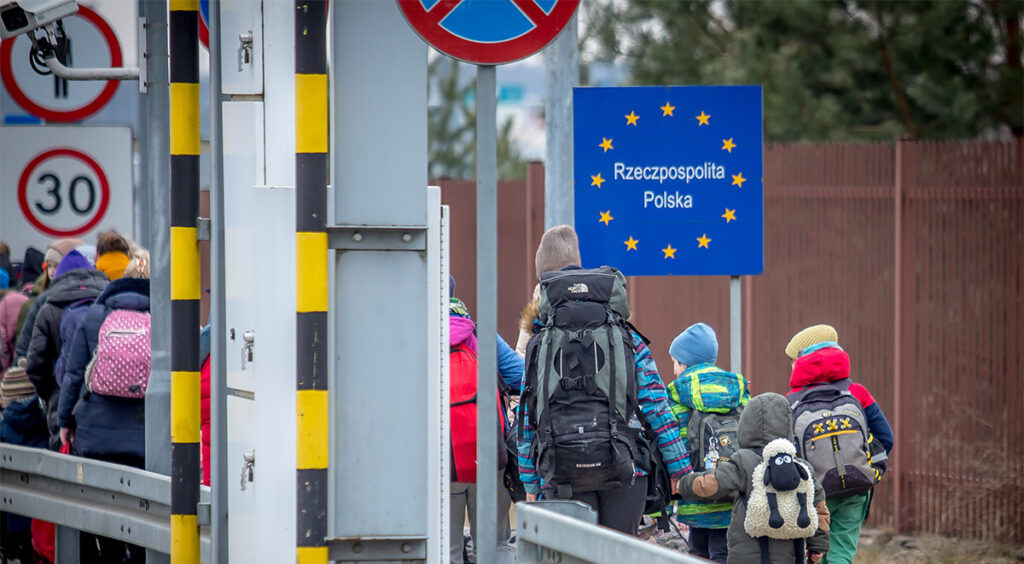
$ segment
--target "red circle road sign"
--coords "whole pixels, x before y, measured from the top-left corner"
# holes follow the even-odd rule
[[[113,98],[119,85],[118,81],[107,81],[102,90],[89,102],[79,107],[66,110],[56,110],[45,107],[34,101],[17,82],[12,65],[15,41],[20,38],[5,39],[0,46],[0,77],[14,101],[25,110],[36,116],[51,122],[75,122],[80,121],[94,114],[104,107]],[[110,51],[110,67],[121,67],[123,63],[121,47],[114,31],[100,15],[85,6],[80,5],[77,14],[97,29]]]
[[[547,46],[566,25],[579,5],[579,0],[397,0],[399,7],[413,29],[429,44],[447,55],[466,62],[487,65],[508,63],[530,56]]]
[[[73,237],[89,231],[102,221],[110,202],[110,186],[106,174],[93,158],[75,149],[65,148],[57,148],[41,153],[30,161],[21,174],[18,184],[18,200],[23,215],[30,224],[41,232],[57,237]],[[79,161],[84,164],[100,183],[99,205],[94,205],[95,196],[90,178],[81,175],[75,179],[83,178],[90,190],[90,199],[87,208],[88,215],[85,223],[77,227],[65,228],[46,224],[36,215],[28,201],[28,186],[33,174],[45,161],[62,157]],[[35,206],[46,213],[57,213],[64,199],[60,194],[61,183],[59,177],[47,172],[43,177],[52,177],[50,193],[56,200],[57,204],[48,209],[37,202]],[[67,198],[70,205],[77,212],[81,211],[77,208],[74,180],[67,191]]]

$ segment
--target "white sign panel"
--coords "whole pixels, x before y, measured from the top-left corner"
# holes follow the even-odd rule
[[[97,232],[112,229],[129,236],[133,231],[132,144],[130,127],[5,126],[0,128],[0,238],[10,245],[13,258],[20,259],[28,245],[43,250],[55,238],[76,237],[94,245]]]

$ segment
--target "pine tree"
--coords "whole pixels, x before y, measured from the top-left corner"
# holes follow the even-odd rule
[[[460,80],[461,64],[447,57],[439,56],[428,62],[428,85],[431,92],[437,94],[436,103],[428,107],[428,173],[430,178],[475,179],[476,110],[475,105],[475,80]],[[498,131],[497,147],[498,179],[519,179],[525,177],[526,165],[511,139],[512,120],[507,118]]]
[[[929,0],[907,1],[875,0],[690,0],[686,1],[632,0],[626,3],[612,3],[589,9],[592,43],[599,45],[599,56],[625,58],[635,85],[763,84],[765,137],[772,141],[920,138],[958,138],[992,135],[1024,135],[1024,74],[1021,69],[1021,29],[1024,7],[1022,0]]]

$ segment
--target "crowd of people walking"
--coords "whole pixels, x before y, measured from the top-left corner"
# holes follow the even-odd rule
[[[661,378],[647,340],[632,323],[623,273],[611,267],[583,269],[576,232],[570,226],[557,226],[544,233],[536,253],[537,285],[523,313],[515,352],[523,359],[517,405],[503,430],[509,450],[499,505],[499,561],[509,561],[507,501],[577,500],[595,510],[599,524],[635,536],[644,514],[655,518],[660,527],[686,528],[688,552],[722,564],[853,563],[862,524],[867,518],[873,487],[883,478],[894,434],[880,406],[864,386],[851,380],[849,354],[840,346],[837,329],[823,323],[800,330],[783,347],[791,363],[790,389],[751,397],[751,384],[745,376],[717,367],[718,343],[714,329],[703,321],[690,324],[667,347],[673,362],[673,379]],[[465,513],[452,510],[452,564],[474,561],[462,538]],[[453,378],[452,438],[467,432],[459,428]],[[460,347],[453,329],[453,367]],[[453,497],[461,495],[462,485],[453,483]],[[466,306],[452,297],[453,308]],[[507,384],[516,380],[501,374]]]
[[[718,340],[712,326],[694,319],[669,345],[673,378],[662,378],[644,333],[632,323],[624,274],[611,267],[584,269],[575,230],[560,225],[545,232],[536,253],[537,284],[523,312],[515,348],[498,336],[478,336],[469,308],[457,297],[455,278],[450,279],[451,563],[472,562],[462,528],[468,513],[471,539],[476,538],[477,414],[480,409],[498,410],[500,446],[498,473],[498,562],[511,563],[515,557],[512,528],[506,516],[513,501],[574,500],[590,505],[601,525],[635,536],[646,514],[663,526],[686,531],[689,552],[720,563],[853,563],[861,526],[869,512],[872,488],[882,479],[895,438],[881,407],[865,387],[851,379],[850,360],[834,327],[822,324],[799,330],[783,348],[791,364],[790,388],[751,397],[751,380],[717,366]],[[151,359],[149,254],[116,232],[104,232],[93,245],[74,238],[57,239],[42,251],[29,247],[19,264],[11,261],[8,246],[0,244],[0,441],[142,468],[145,464],[144,400]],[[54,526],[10,513],[0,516],[0,554],[4,561],[53,562]],[[82,533],[80,562],[143,562],[144,550],[126,543]],[[476,387],[478,338],[497,339],[499,389],[480,395]],[[209,329],[201,330],[204,482],[209,485]]]
[[[57,239],[42,252],[29,246],[17,270],[12,264],[6,244],[0,247],[0,358],[3,369],[0,392],[0,441],[143,468],[145,463],[144,396],[150,372],[151,347],[149,305],[149,253],[114,231],[100,233],[95,245],[73,238]],[[30,563],[54,561],[55,530],[52,524],[6,513],[0,519],[3,559]],[[144,549],[118,541],[83,533],[80,538],[80,561],[84,563],[144,562]]]

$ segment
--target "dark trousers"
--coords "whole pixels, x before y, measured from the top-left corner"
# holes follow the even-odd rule
[[[631,535],[636,536],[646,499],[647,485],[648,478],[638,476],[632,486],[593,492],[573,493],[570,499],[588,504],[598,514],[598,524]]]
[[[109,538],[82,532],[80,536],[80,564],[145,564],[145,549],[138,546]],[[144,468],[144,459],[128,455],[111,455],[107,456],[87,456],[91,458],[138,468]]]
[[[726,564],[728,551],[727,536],[727,529],[704,529],[690,527],[690,547],[689,552],[697,556],[709,559],[721,564]]]

